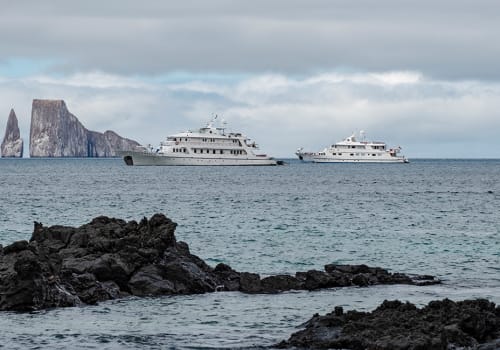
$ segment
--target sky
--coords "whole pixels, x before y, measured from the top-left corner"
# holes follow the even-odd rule
[[[197,1],[131,0],[42,1],[0,0],[0,135],[4,134],[10,108],[15,109],[25,146],[28,150],[32,99],[62,99],[87,129],[103,132],[109,129],[143,144],[158,145],[167,135],[204,126],[215,114],[225,120],[230,131],[242,132],[259,143],[265,153],[282,158],[293,157],[298,146],[315,152],[362,129],[368,139],[387,142],[389,146],[401,146],[403,154],[409,158],[500,158],[500,1],[310,0]]]

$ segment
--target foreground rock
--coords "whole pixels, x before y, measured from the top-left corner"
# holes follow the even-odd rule
[[[408,276],[401,274],[393,274],[381,268],[372,268],[365,265],[327,265],[324,271],[297,272],[295,276],[279,275],[262,278],[257,274],[245,272],[237,272],[227,265],[220,264],[213,268],[191,253],[187,244],[183,242],[177,242],[174,233],[176,224],[161,214],[155,214],[150,220],[144,219],[139,222],[102,217],[97,217],[89,223],[78,228],[61,226],[45,227],[37,222],[30,241],[19,241],[0,249],[0,310],[32,310],[53,307],[93,304],[100,301],[133,295],[140,296],[153,295],[202,293],[218,291],[239,291],[249,293],[271,293],[295,289],[314,290],[324,288],[358,285],[363,286],[385,283],[427,284],[440,282],[430,276]]]
[[[0,152],[2,157],[8,157],[19,158],[23,156],[23,141],[20,136],[20,132],[18,124],[18,120],[16,115],[13,109],[11,109],[8,119],[5,134],[0,148]]]
[[[64,101],[60,100],[33,100],[31,121],[30,138],[30,157],[115,157],[117,150],[130,150],[140,145],[135,141],[124,138],[111,131],[107,131],[103,133],[87,130],[73,114],[69,112]]]
[[[292,335],[289,340],[278,344],[278,348],[357,349],[397,350],[410,349],[496,349],[500,348],[500,307],[484,299],[455,302],[448,299],[440,301],[433,301],[421,309],[410,303],[403,303],[399,301],[385,301],[376,309],[370,313],[351,311],[344,313],[341,307],[336,307],[334,311],[324,316],[314,315],[312,319],[305,323],[306,328]]]

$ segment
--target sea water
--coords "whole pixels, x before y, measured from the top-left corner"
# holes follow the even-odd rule
[[[1,159],[0,164],[0,244],[7,245],[17,240],[30,239],[34,220],[49,225],[81,226],[100,214],[135,221],[161,211],[177,223],[176,238],[188,243],[192,252],[213,266],[222,261],[239,271],[257,272],[263,275],[320,269],[327,263],[366,264],[405,273],[434,274],[443,281],[443,285],[420,287],[399,285],[364,288],[338,288],[312,292],[295,291],[272,295],[251,295],[234,292],[222,292],[203,295],[130,298],[105,302],[92,306],[46,310],[30,313],[0,313],[0,348],[86,348],[109,349],[134,348],[190,349],[197,348],[255,348],[269,346],[286,338],[315,313],[327,313],[339,304],[346,309],[371,310],[385,299],[402,299],[422,305],[431,300],[447,297],[456,300],[481,297],[500,304],[500,160],[415,160],[408,164],[307,164],[289,159],[287,166],[267,167],[128,167],[120,159]]]

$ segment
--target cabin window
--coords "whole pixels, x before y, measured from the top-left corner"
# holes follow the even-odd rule
[[[216,150],[214,148],[213,153],[214,154],[216,154]]]
[[[194,149],[194,153],[197,153],[197,151],[198,150]]]
[[[350,153],[350,156],[354,156],[354,154],[352,153]]]
[[[220,150],[220,154],[223,154],[224,153],[223,150]]]
[[[376,156],[376,154],[372,154],[372,156]]]

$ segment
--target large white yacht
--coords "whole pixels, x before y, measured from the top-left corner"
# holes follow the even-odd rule
[[[196,131],[188,131],[168,136],[165,141],[161,142],[159,147],[156,149],[149,145],[132,151],[120,151],[118,153],[124,160],[127,165],[262,165],[277,165],[278,161],[273,158],[258,152],[258,145],[241,133],[225,133],[225,122],[219,127],[215,127],[214,124],[216,117],[204,127]]]
[[[402,155],[398,155],[402,147],[397,147],[388,149],[384,142],[370,141],[365,141],[364,132],[360,132],[361,141],[357,141],[355,133],[345,139],[330,146],[318,152],[304,152],[301,147],[295,152],[300,160],[318,163],[339,163],[346,162],[351,163],[355,162],[376,163],[409,163],[408,159]]]

